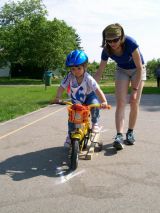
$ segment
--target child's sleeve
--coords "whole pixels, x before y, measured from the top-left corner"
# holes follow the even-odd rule
[[[70,81],[71,76],[69,72],[66,77],[62,80],[61,85],[65,90],[68,86]]]
[[[89,82],[89,86],[92,90],[93,91],[95,92],[96,90],[100,88],[100,87],[96,81],[91,75],[89,78],[88,84]]]

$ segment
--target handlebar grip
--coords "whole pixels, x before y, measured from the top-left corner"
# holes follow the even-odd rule
[[[69,101],[61,100],[60,99],[58,103],[57,101],[57,104],[62,105],[74,105]]]
[[[62,105],[66,105],[66,103],[62,100],[60,100],[55,102],[51,101],[50,104],[57,104]]]
[[[62,105],[66,105],[66,104],[63,100],[59,100],[61,101],[57,102],[57,104]]]
[[[112,108],[111,105],[106,105],[108,106],[105,108],[110,109]]]
[[[97,107],[98,108],[108,109],[111,109],[111,105],[108,105],[104,107],[101,106],[101,104],[90,104],[89,107],[92,108],[96,107],[95,108]]]

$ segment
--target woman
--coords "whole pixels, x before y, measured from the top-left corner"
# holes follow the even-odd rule
[[[99,81],[106,66],[109,58],[115,61],[117,65],[115,76],[115,86],[116,104],[115,121],[117,133],[113,145],[117,150],[123,149],[123,145],[124,141],[123,137],[124,121],[126,99],[128,92],[128,88],[131,84],[131,91],[129,103],[130,103],[130,110],[129,119],[128,130],[126,134],[126,143],[129,145],[133,145],[135,142],[135,138],[133,132],[136,123],[141,95],[144,84],[144,80],[146,80],[146,70],[145,70],[143,57],[139,50],[138,45],[134,39],[124,34],[124,31],[121,25],[116,23],[117,24],[112,24],[108,26],[103,30],[102,35],[103,38],[102,43],[103,51],[102,49],[101,60],[100,65],[95,75],[95,80]]]

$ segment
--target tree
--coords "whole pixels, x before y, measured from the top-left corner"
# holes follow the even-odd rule
[[[78,37],[74,29],[73,28],[68,26],[64,21],[60,21],[60,20],[55,19],[52,21],[48,21],[47,23],[47,27],[48,28],[44,29],[44,36],[45,38],[44,43],[42,47],[42,50],[44,54],[40,57],[43,58],[45,53],[47,62],[46,67],[52,68],[53,69],[57,69],[55,68],[59,67],[63,68],[66,56],[71,50],[75,49],[80,48],[78,43],[77,40]]]
[[[48,21],[46,17],[47,12],[41,0],[24,0],[24,1],[16,3],[13,2],[4,6],[0,12],[0,46],[3,51],[0,52],[3,59],[0,61],[10,61],[14,70],[19,69],[25,69],[28,73],[30,69],[32,73],[33,72],[38,69],[42,72],[48,69],[55,69],[59,67],[63,68],[65,59],[67,54],[72,50],[80,47],[80,38],[72,27],[68,26],[65,22],[57,19],[51,20],[53,21]]]
[[[147,62],[146,68],[147,72],[147,75],[149,79],[151,78],[155,78],[155,72],[158,65],[159,63],[160,65],[160,59],[156,59],[158,60],[154,59],[152,60]]]
[[[93,63],[89,63],[88,66],[88,71],[91,75],[95,75],[94,74],[98,68],[99,66],[99,62],[98,64],[95,60]]]
[[[25,44],[25,40],[26,38],[30,32],[26,31],[31,29],[29,27],[29,22],[32,20],[36,20],[38,21],[44,19],[44,18],[47,13],[47,12],[44,5],[42,4],[41,0],[25,0],[17,3],[13,2],[9,4],[6,3],[1,9],[0,12],[0,46],[3,51],[1,51],[1,65],[3,62],[3,64],[7,62],[8,61],[15,64],[17,63],[24,64],[26,59],[22,56],[24,56],[27,48],[24,48]]]
[[[0,13],[0,25],[3,26],[14,25],[28,17],[28,18],[34,16],[40,16],[45,17],[43,16],[47,15],[47,11],[45,6],[42,2],[42,0],[24,0],[21,2],[16,3],[13,1],[9,3],[5,3],[3,7],[1,8]]]

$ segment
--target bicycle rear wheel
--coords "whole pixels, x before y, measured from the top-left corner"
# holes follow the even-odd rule
[[[71,160],[71,164],[70,169],[72,170],[76,170],[78,166],[79,154],[79,140],[77,139],[73,139],[72,141],[72,145]]]

